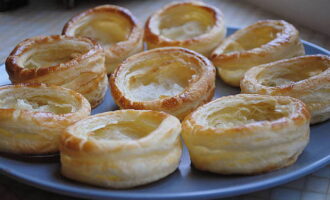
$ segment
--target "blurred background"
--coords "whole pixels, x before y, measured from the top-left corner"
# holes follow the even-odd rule
[[[32,0],[0,0],[0,37],[1,41],[0,52],[0,63],[2,63],[17,43],[26,38],[39,35],[59,34],[63,26],[68,19],[74,15],[84,10],[98,5],[107,4],[113,4],[125,7],[131,10],[134,15],[139,19],[142,25],[149,15],[157,9],[170,2],[166,0],[137,0],[133,1],[125,0]],[[224,15],[227,26],[242,27],[249,25],[260,19],[284,19],[295,25],[299,29],[302,39],[315,43],[327,49],[330,49],[330,0],[240,0],[207,0],[204,1],[221,9]]]
[[[15,47],[17,43],[29,37],[40,35],[60,34],[63,26],[68,19],[82,11],[95,6],[105,4],[114,4],[128,8],[139,20],[142,26],[150,14],[171,1],[163,0],[138,0],[134,1],[122,0],[11,0],[0,0],[0,64],[4,62],[11,50]],[[236,27],[244,27],[262,19],[284,19],[296,26],[300,33],[302,39],[316,44],[329,50],[330,48],[330,0],[239,0],[205,0],[206,3],[216,6],[223,12],[227,26]],[[330,200],[330,165],[313,174],[290,183],[275,188],[229,199],[252,200],[278,200],[282,199],[297,200]],[[0,176],[0,200],[16,200],[55,199],[60,200],[73,198],[62,196],[37,189],[22,184],[1,175]]]

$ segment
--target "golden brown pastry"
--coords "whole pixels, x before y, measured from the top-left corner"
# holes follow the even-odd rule
[[[141,185],[153,182],[165,177],[175,171],[178,166],[182,152],[182,148],[180,140],[181,125],[178,119],[166,113],[154,111],[130,110],[121,110],[117,111],[98,114],[82,120],[67,128],[61,138],[60,146],[61,156],[61,170],[63,175],[71,179],[99,186],[118,188],[127,188]]]
[[[110,83],[112,95],[116,103],[119,107],[124,109],[153,110],[164,111],[182,119],[188,114],[199,106],[211,100],[214,94],[215,82],[215,69],[211,62],[203,56],[190,50],[178,47],[168,47],[155,49],[140,53],[130,57],[121,64],[111,76]]]
[[[251,69],[245,74],[244,78],[241,82],[241,89],[243,93],[255,93],[272,95],[289,96],[302,100],[307,106],[312,115],[311,124],[321,122],[330,118],[330,57],[323,55],[313,55],[311,56],[303,56],[279,61],[255,67]]]
[[[108,82],[104,65],[104,54],[100,45],[93,41],[87,38],[77,38],[66,36],[55,35],[51,36],[43,36],[30,38],[19,43],[6,60],[6,69],[9,75],[10,80],[14,83],[43,83],[60,86],[74,90],[85,96],[89,101],[93,108],[102,102],[104,96],[108,86]]]
[[[170,4],[161,9],[150,16],[145,25],[145,36],[144,36],[148,49],[170,46],[178,46],[190,49],[200,53],[208,57],[211,53],[219,44],[224,38],[226,33],[226,29],[222,13],[216,8],[205,4],[201,2],[191,2],[178,2]]]
[[[80,94],[75,91],[56,86],[49,86],[37,84],[29,85],[10,85],[0,87],[0,151],[4,152],[24,154],[40,154],[57,152],[59,144],[59,137],[65,128],[73,123],[86,117],[90,114],[91,108],[87,100]]]
[[[185,143],[189,151],[193,165],[198,169],[223,174],[253,174],[271,171],[277,169],[288,166],[294,163],[308,143],[310,130],[309,125],[310,115],[304,103],[297,99],[289,97],[248,94],[241,94],[237,95],[222,97],[202,106],[185,118],[182,124],[182,135]]]
[[[105,58],[107,73],[111,74],[114,70],[123,60],[132,55],[143,50],[143,29],[138,24],[137,20],[129,10],[118,6],[110,5],[103,5],[90,9],[79,14],[70,19],[65,25],[61,34],[72,36],[85,36],[94,39],[100,43],[104,49],[105,53]]]
[[[299,33],[294,26],[282,20],[264,20],[251,25],[236,32],[224,40],[219,47],[218,46],[211,56],[213,64],[217,67],[219,75],[227,84],[238,87],[240,83],[240,79],[243,77],[245,72],[252,67],[262,64],[269,63],[274,61],[297,56],[304,55],[304,48],[299,38]]]

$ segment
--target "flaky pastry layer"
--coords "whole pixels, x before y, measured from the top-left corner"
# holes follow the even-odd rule
[[[211,100],[214,94],[215,82],[215,69],[211,62],[203,56],[190,50],[178,47],[167,47],[155,49],[140,53],[130,57],[121,64],[111,76],[110,83],[112,95],[117,105],[121,108],[126,109],[153,110],[164,111],[173,115],[181,119],[201,105]]]
[[[292,57],[304,55],[304,48],[299,38],[299,33],[294,26],[283,20],[263,20],[251,25],[236,32],[224,40],[214,51],[211,57],[213,64],[217,67],[219,75],[227,84],[238,87],[246,71],[254,66]]]
[[[49,86],[36,84],[32,85],[23,84],[21,85],[12,85],[0,87],[0,151],[5,152],[23,154],[40,154],[57,152],[59,144],[59,137],[65,128],[73,123],[86,117],[90,114],[91,108],[87,100],[80,94],[75,91],[56,86]]]
[[[178,119],[166,113],[154,111],[120,110],[95,115],[80,121],[67,128],[61,138],[60,146],[61,152],[61,170],[63,175],[71,179],[103,187],[122,188],[127,188],[145,184],[156,181],[166,176],[175,171],[179,163],[182,151],[180,139],[181,125]]]
[[[51,36],[40,36],[27,39],[18,44],[6,60],[6,69],[9,75],[10,80],[14,83],[44,83],[50,85],[57,85],[77,91],[87,98],[94,109],[97,105],[102,101],[106,91],[108,84],[104,63],[104,53],[100,45],[93,41],[87,38],[77,38],[66,36],[55,35]]]
[[[88,37],[93,39],[100,43],[104,50],[105,54],[105,63],[108,74],[112,73],[121,62],[128,57],[143,50],[143,30],[139,25],[137,20],[128,9],[112,5],[103,5],[85,11],[71,18],[65,25],[63,29],[62,34],[70,36]]]
[[[309,125],[310,115],[304,103],[299,100],[290,97],[246,94],[241,94],[230,96],[222,97],[202,106],[185,118],[182,124],[182,135],[185,143],[189,151],[193,165],[198,169],[222,174],[253,174],[271,171],[277,169],[290,165],[294,163],[308,143],[310,130]]]
[[[208,57],[211,53],[219,44],[224,38],[226,33],[226,29],[222,13],[216,8],[205,4],[201,2],[191,2],[180,2],[172,3],[155,12],[154,14],[150,16],[145,25],[145,33],[144,38],[146,42],[148,49],[171,46],[178,46],[190,49],[200,53]]]
[[[312,115],[311,124],[324,121],[330,118],[330,57],[323,55],[312,55],[310,56],[303,56],[279,61],[255,67],[251,69],[245,74],[244,78],[241,82],[241,89],[243,93],[253,93],[286,96],[290,96],[302,100],[307,106]]]

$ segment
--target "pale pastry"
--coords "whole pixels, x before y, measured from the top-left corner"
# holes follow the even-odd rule
[[[130,110],[119,110],[116,111],[98,114],[82,120],[67,128],[61,137],[60,145],[61,159],[61,171],[64,176],[68,178],[90,184],[104,187],[121,188],[128,188],[146,184],[156,181],[167,176],[176,170],[178,166],[182,152],[182,148],[180,139],[181,125],[178,119],[166,113],[154,111]]]
[[[108,86],[108,81],[104,64],[104,54],[100,45],[93,41],[87,38],[77,38],[66,36],[54,35],[52,36],[40,36],[27,39],[18,44],[6,61],[6,69],[9,75],[10,80],[14,83],[45,83],[51,85],[57,85],[77,91],[87,98],[94,109],[102,101]]]
[[[21,84],[17,85],[0,86],[0,152],[23,154],[40,154],[57,152],[59,147],[59,137],[65,128],[77,121],[86,117],[90,114],[91,108],[87,100],[80,94],[75,91],[56,86],[49,86],[37,84],[30,85],[26,84]]]
[[[211,58],[213,63],[217,68],[220,76],[224,82],[230,85],[238,87],[241,79],[246,71],[252,67],[255,66],[287,58],[304,55],[304,48],[299,38],[299,33],[294,26],[282,20],[264,20],[251,25],[236,32],[224,40],[216,49],[212,54]]]
[[[137,20],[129,10],[118,6],[110,5],[102,5],[83,12],[73,17],[66,23],[61,34],[72,36],[83,36],[92,38],[99,42],[103,47],[105,54],[105,60],[107,72],[109,74],[113,72],[114,70],[123,60],[132,55],[143,50],[143,30],[139,25]]]
[[[279,61],[255,67],[251,69],[245,74],[244,78],[241,82],[241,89],[243,93],[253,93],[273,95],[290,96],[302,100],[307,106],[312,115],[311,122],[312,124],[324,121],[330,118],[330,57],[323,55],[314,55],[310,56],[303,56]]]
[[[170,4],[159,10],[149,17],[145,25],[145,33],[144,37],[148,49],[170,46],[178,46],[190,49],[200,53],[208,57],[224,38],[226,33],[226,29],[222,13],[216,8],[212,6],[204,4],[205,3],[194,1],[189,2],[178,2]]]
[[[310,114],[302,101],[291,97],[250,94],[240,94],[231,96],[222,97],[202,106],[185,118],[182,124],[182,135],[189,152],[192,163],[198,169],[215,173],[224,174],[256,174],[270,171],[288,166],[295,162],[306,146],[309,140],[310,127],[309,126]]]
[[[178,47],[167,47],[155,49],[140,53],[130,57],[119,66],[111,76],[110,83],[112,95],[117,105],[121,108],[125,109],[154,110],[163,111],[173,115],[181,119],[201,105],[211,100],[214,94],[215,84],[215,69],[211,62],[203,56],[190,50]]]

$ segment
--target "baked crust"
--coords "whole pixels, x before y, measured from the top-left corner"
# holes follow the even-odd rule
[[[56,86],[49,86],[37,84],[20,84],[18,85],[9,85],[0,87],[0,151],[5,152],[23,154],[40,154],[57,152],[59,144],[59,136],[65,128],[73,123],[86,117],[91,113],[91,107],[87,100],[80,94],[75,91]]]
[[[130,57],[119,66],[111,76],[110,83],[112,95],[117,105],[121,108],[125,109],[154,110],[163,111],[173,115],[181,119],[201,105],[211,100],[214,94],[215,84],[215,69],[211,62],[203,56],[190,50],[178,47],[167,47],[155,49],[140,53]]]
[[[6,69],[12,83],[43,83],[51,85],[57,85],[77,91],[87,98],[94,109],[102,100],[107,89],[107,78],[104,65],[104,54],[100,45],[88,38],[77,38],[59,35],[53,35],[51,36],[40,36],[27,39],[18,44],[6,60]]]
[[[244,78],[241,82],[241,89],[243,93],[253,93],[286,96],[290,96],[302,100],[307,106],[312,115],[311,122],[312,124],[324,121],[330,118],[330,95],[329,91],[330,87],[330,57],[323,55],[313,55],[311,56],[303,56],[279,61],[255,67],[251,69],[245,74]]]
[[[166,113],[154,111],[130,110],[120,110],[116,111],[98,114],[82,120],[67,128],[65,132],[61,136],[60,148],[61,152],[61,170],[63,175],[71,179],[103,187],[122,188],[126,188],[138,186],[156,181],[172,173],[178,167],[182,151],[182,148],[180,139],[181,125],[178,119]]]
[[[254,66],[292,57],[304,55],[304,48],[299,38],[299,33],[295,27],[287,22],[282,20],[263,20],[251,25],[236,32],[224,40],[214,51],[211,57],[213,64],[217,67],[219,75],[227,84],[238,87],[241,79],[247,70]]]
[[[105,54],[105,60],[107,72],[108,74],[112,73],[119,64],[126,58],[143,50],[143,30],[139,25],[137,20],[128,9],[112,5],[103,5],[85,11],[73,17],[67,22],[63,28],[62,34],[73,36],[80,36],[89,37],[99,42],[103,47]]]
[[[226,34],[226,29],[221,11],[214,7],[200,2],[193,2],[178,2],[172,3],[155,12],[154,14],[150,16],[145,25],[145,34],[144,38],[146,42],[148,49],[171,46],[178,46],[190,49],[202,54],[208,57],[224,38]]]
[[[288,166],[294,163],[308,143],[310,130],[309,125],[310,115],[303,102],[297,99],[289,97],[248,94],[240,94],[238,95],[222,97],[202,106],[185,118],[182,124],[182,135],[185,143],[188,148],[193,165],[198,169],[223,174],[254,174],[266,172]]]

